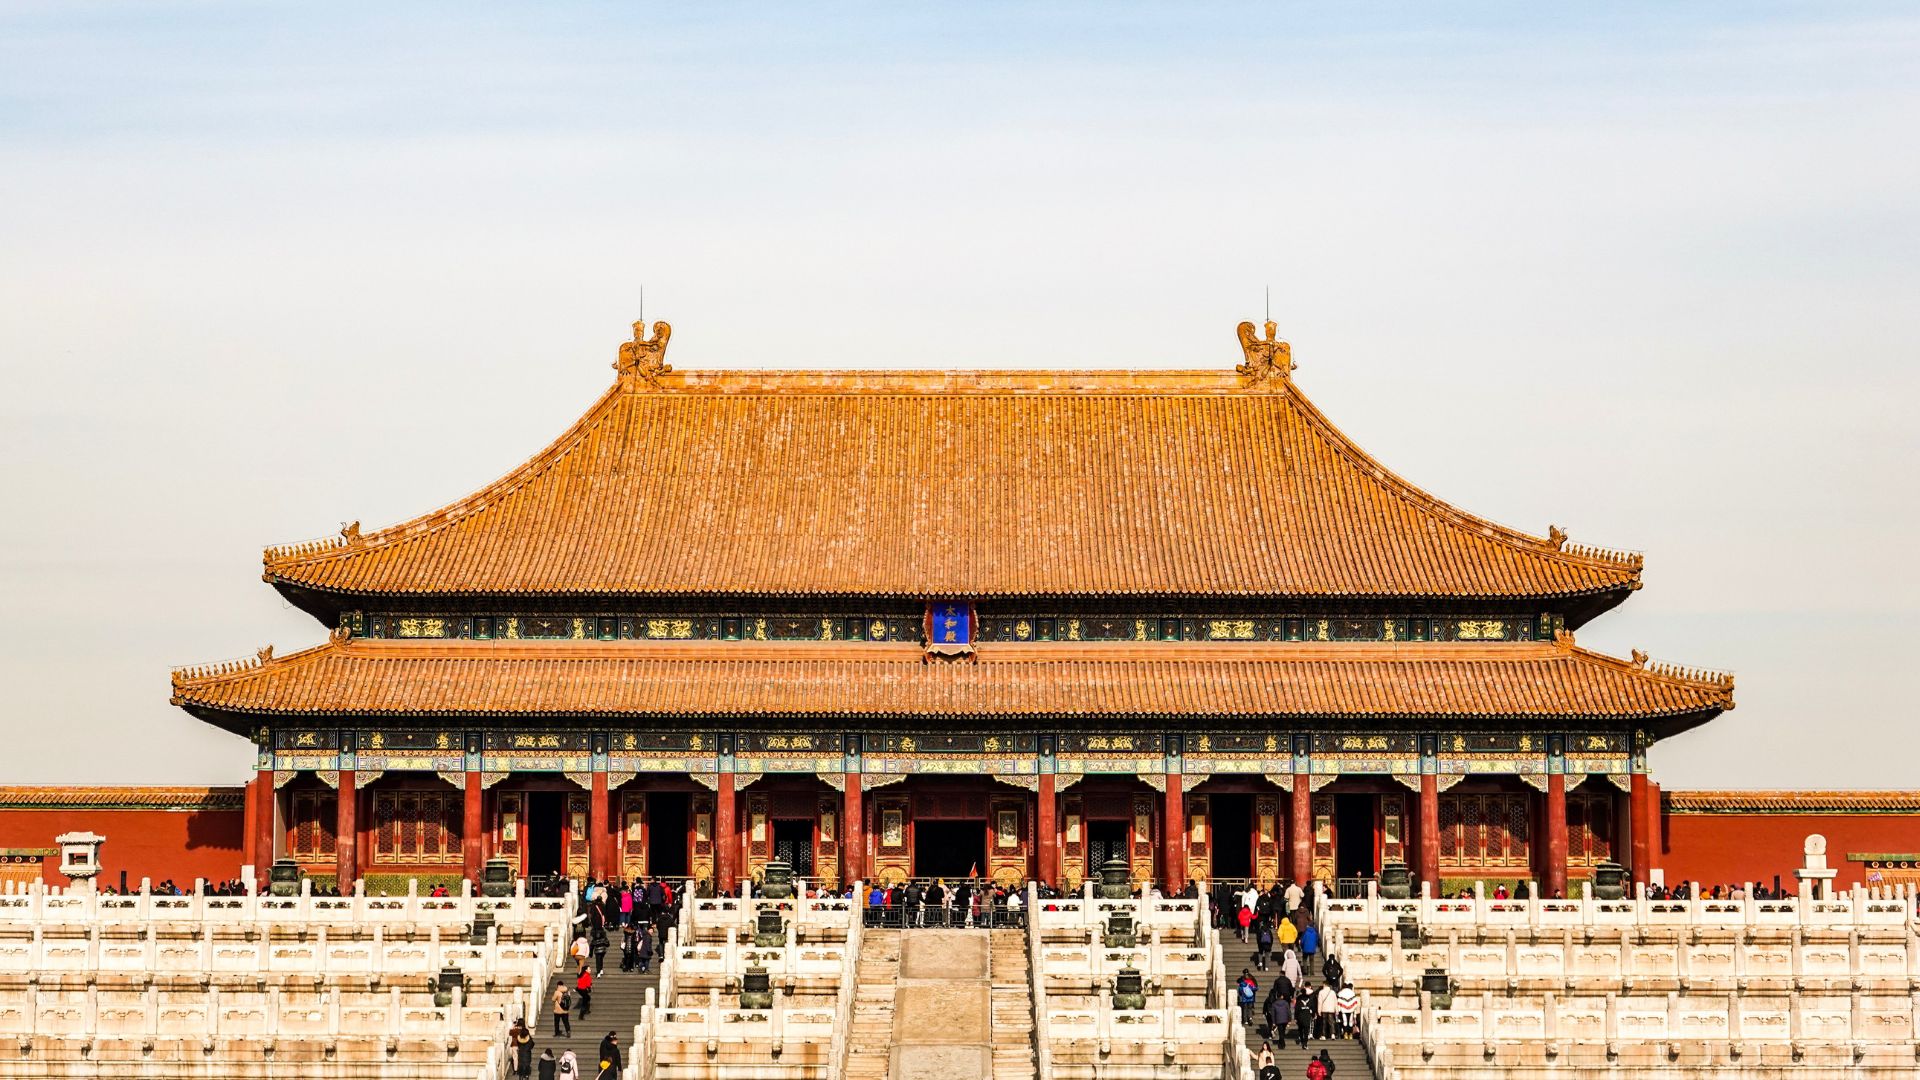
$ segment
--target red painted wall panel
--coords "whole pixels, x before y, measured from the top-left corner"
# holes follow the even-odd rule
[[[1669,886],[1681,880],[1696,880],[1708,886],[1753,880],[1771,885],[1775,873],[1789,890],[1795,889],[1792,871],[1802,864],[1805,837],[1816,832],[1827,839],[1828,865],[1839,871],[1834,886],[1840,890],[1866,881],[1866,869],[1859,863],[1845,860],[1848,853],[1920,853],[1920,815],[1908,813],[1827,815],[1803,814],[1694,814],[1670,813],[1665,816],[1662,866]]]
[[[101,849],[102,883],[117,889],[121,871],[125,869],[129,886],[136,889],[144,876],[157,883],[170,877],[184,890],[189,890],[195,876],[219,882],[239,876],[245,816],[243,810],[83,809],[13,809],[0,813],[0,847],[19,848],[55,847],[54,837],[70,831],[90,831],[107,838]],[[45,858],[43,880],[50,885],[67,885],[69,880],[58,872],[58,855]]]

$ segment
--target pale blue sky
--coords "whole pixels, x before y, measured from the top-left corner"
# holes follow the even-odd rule
[[[1905,633],[1920,606],[1912,565],[1920,481],[1920,159],[1920,20],[1911,5],[697,5],[58,4],[0,5],[0,601],[0,717],[10,738],[0,782],[237,782],[247,748],[165,706],[168,666],[315,643],[323,632],[258,581],[260,547],[413,515],[484,484],[548,442],[601,391],[643,283],[650,316],[672,320],[676,366],[1228,366],[1267,286],[1306,392],[1367,449],[1443,498],[1517,527],[1647,552],[1646,590],[1580,635],[1583,644],[1737,672],[1740,709],[1654,755],[1668,786],[1911,786],[1919,742]]]

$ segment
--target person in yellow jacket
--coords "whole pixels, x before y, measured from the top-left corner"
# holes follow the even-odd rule
[[[1299,935],[1291,919],[1280,919],[1278,929],[1278,943],[1283,949],[1296,943]]]

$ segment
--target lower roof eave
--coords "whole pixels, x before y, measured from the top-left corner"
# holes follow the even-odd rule
[[[1174,727],[1218,725],[1259,729],[1262,725],[1317,723],[1348,724],[1388,724],[1400,727],[1444,728],[1459,725],[1518,724],[1646,730],[1657,739],[1669,738],[1709,722],[1724,710],[1717,709],[1674,715],[1511,714],[1284,714],[1268,715],[1131,712],[1075,713],[1026,712],[958,713],[826,712],[774,712],[744,715],[736,712],[546,711],[533,712],[458,711],[418,711],[383,713],[290,711],[239,712],[186,703],[176,699],[172,702],[207,724],[244,736],[276,723],[329,721],[344,726],[364,725],[461,722],[492,724],[567,722],[665,723],[678,727],[725,723],[747,728],[776,723],[833,721],[890,725],[944,723],[974,724],[1045,723],[1068,728],[1124,720]]]

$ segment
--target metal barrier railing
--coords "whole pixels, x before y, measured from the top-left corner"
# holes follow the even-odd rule
[[[993,929],[998,928],[1024,928],[1026,924],[1024,901],[1018,906],[999,899],[987,902],[973,901],[962,907],[949,900],[940,904],[883,903],[863,905],[863,925],[869,928],[888,929],[949,928]]]

